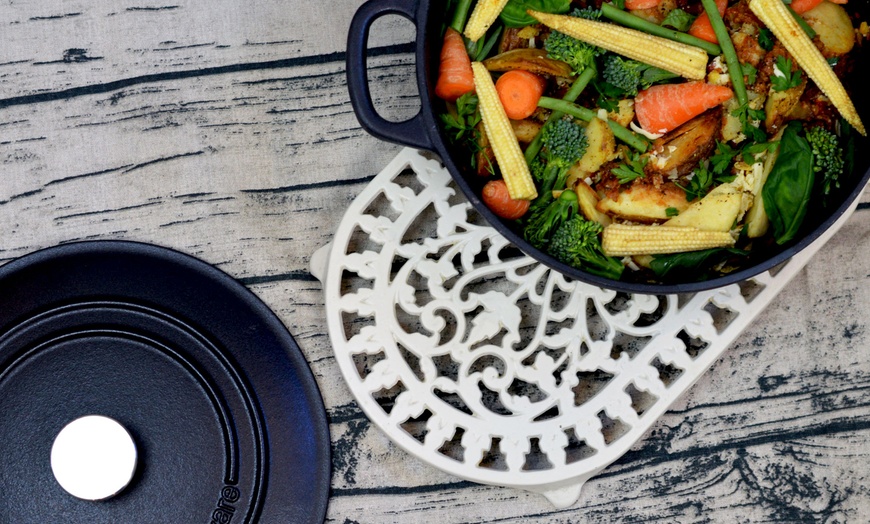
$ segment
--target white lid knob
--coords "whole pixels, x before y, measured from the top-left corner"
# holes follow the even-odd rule
[[[96,501],[106,499],[116,495],[128,485],[135,471],[137,462],[137,451],[131,435],[122,425],[113,419],[103,416],[91,415],[74,420],[62,429],[55,439],[51,452],[51,465],[55,478],[64,490],[77,498]]]

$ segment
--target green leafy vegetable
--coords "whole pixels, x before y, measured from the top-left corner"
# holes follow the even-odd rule
[[[778,56],[774,68],[774,72],[770,78],[773,89],[779,91],[784,91],[799,86],[802,80],[802,76],[800,70],[793,71],[793,65],[791,60],[782,56]]]
[[[777,159],[762,190],[764,207],[772,225],[774,238],[778,244],[784,244],[795,237],[806,215],[815,178],[812,163],[814,157],[808,141],[800,136],[802,125],[797,122],[791,122],[783,132]]]
[[[709,272],[712,268],[735,256],[746,256],[748,252],[735,248],[715,248],[705,250],[662,255],[656,255],[650,263],[650,267],[660,278],[677,277],[681,280],[686,280],[689,276],[699,280],[706,279]]]
[[[673,207],[669,207],[665,209],[665,213],[667,217],[674,217],[679,215],[679,210]]]
[[[529,9],[548,13],[563,14],[569,11],[571,2],[568,0],[509,0],[501,12],[500,17],[506,26],[511,27],[524,27],[530,25],[536,24],[538,21],[526,13]]]
[[[766,51],[771,51],[774,46],[774,38],[772,32],[768,29],[764,28],[759,30],[758,38],[758,42],[761,47]]]
[[[596,222],[588,221],[576,213],[558,228],[553,236],[548,249],[549,253],[562,262],[593,274],[607,278],[619,279],[624,269],[623,265],[619,260],[605,255],[600,244],[600,234],[602,230],[602,226]]]
[[[722,174],[729,168],[734,157],[738,154],[739,150],[731,147],[725,142],[721,142],[717,141],[716,152],[709,160],[712,171],[717,174]]]
[[[473,93],[467,93],[457,99],[455,109],[439,115],[450,140],[455,143],[461,145],[466,149],[471,151],[471,166],[476,169],[477,152],[481,149],[479,132],[477,126],[481,119],[478,109],[478,97]],[[491,172],[494,166],[489,166]]]
[[[742,126],[742,133],[752,142],[762,142],[766,141],[767,137],[765,133],[760,127],[760,123],[764,120],[765,116],[764,110],[751,108],[747,103],[732,111],[732,115],[737,117],[740,121]]]
[[[660,24],[662,26],[669,26],[679,31],[686,32],[690,28],[696,17],[678,8],[671,11]]]
[[[624,91],[613,85],[607,82],[601,80],[593,83],[594,86],[599,94],[596,105],[608,112],[616,111],[618,108],[618,103],[625,95]]]
[[[779,144],[778,141],[765,142],[750,144],[744,147],[740,152],[745,163],[752,164],[757,161],[755,156],[762,153],[775,151]]]
[[[620,184],[625,184],[637,179],[645,176],[644,168],[648,162],[648,157],[643,156],[629,151],[624,163],[611,171],[616,177]]]
[[[754,84],[756,80],[758,71],[755,67],[748,63],[741,63],[741,66],[743,74],[746,78],[746,82],[749,84]]]
[[[689,181],[688,187],[684,187],[677,184],[680,187],[686,192],[686,200],[690,202],[696,199],[699,199],[706,195],[714,181],[713,173],[704,167],[699,167],[694,171],[694,175]]]

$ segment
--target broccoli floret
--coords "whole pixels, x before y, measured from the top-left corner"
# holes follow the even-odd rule
[[[828,195],[833,188],[839,188],[839,177],[843,174],[845,164],[844,151],[836,134],[820,126],[807,129],[806,138],[812,150],[813,162],[813,168],[816,173],[822,175],[823,194]]]
[[[647,88],[656,83],[675,78],[680,76],[659,68],[637,61],[610,54],[604,60],[603,79],[610,84],[622,90],[631,96],[637,95],[638,91]]]
[[[540,194],[545,197],[552,191],[564,188],[569,168],[578,161],[585,154],[587,147],[587,140],[585,129],[570,118],[565,118],[554,121],[545,126],[541,132],[543,148],[542,156],[546,163],[546,167],[543,173]]]
[[[565,62],[570,65],[575,75],[580,75],[587,67],[594,67],[595,58],[606,51],[596,46],[581,41],[558,31],[552,31],[546,40],[544,46],[549,58]],[[569,14],[572,16],[594,20],[600,19],[601,11],[591,8],[584,9],[575,9]]]
[[[619,260],[605,255],[602,249],[599,236],[602,230],[602,226],[596,222],[586,220],[579,215],[574,215],[557,229],[549,245],[549,253],[560,261],[577,268],[602,277],[614,279],[619,279],[625,267]]]
[[[533,206],[523,231],[525,237],[535,248],[544,249],[550,241],[551,236],[558,228],[572,216],[577,214],[579,205],[576,193],[570,190],[566,190],[555,200],[550,199],[550,204]]]

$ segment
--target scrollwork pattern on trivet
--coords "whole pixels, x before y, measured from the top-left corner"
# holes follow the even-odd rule
[[[515,486],[546,493],[558,506],[575,501],[581,484],[627,451],[678,396],[692,384],[779,289],[767,272],[743,284],[686,296],[629,295],[572,281],[521,253],[473,212],[439,162],[407,149],[354,201],[335,237],[325,284],[330,332],[344,377],[368,416],[406,450],[447,471],[478,482]],[[575,485],[568,495],[558,491]]]

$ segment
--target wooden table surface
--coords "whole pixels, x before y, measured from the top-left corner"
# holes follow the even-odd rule
[[[246,284],[278,314],[299,343],[319,383],[331,423],[333,475],[328,523],[428,522],[447,523],[474,522],[870,522],[870,363],[868,357],[870,305],[870,195],[866,193],[852,218],[713,367],[628,454],[587,484],[578,504],[557,512],[543,497],[511,489],[471,484],[434,469],[398,449],[360,412],[339,374],[326,331],[321,285],[308,272],[308,256],[330,239],[349,203],[401,149],[361,131],[346,92],[344,53],[347,26],[361,0],[334,2],[179,0],[166,3],[14,0],[0,8],[0,230],[0,260],[5,261],[55,244],[94,239],[130,239],[171,247],[210,262]],[[372,29],[370,69],[375,102],[389,118],[404,119],[416,113],[412,25],[396,16],[379,20]]]

